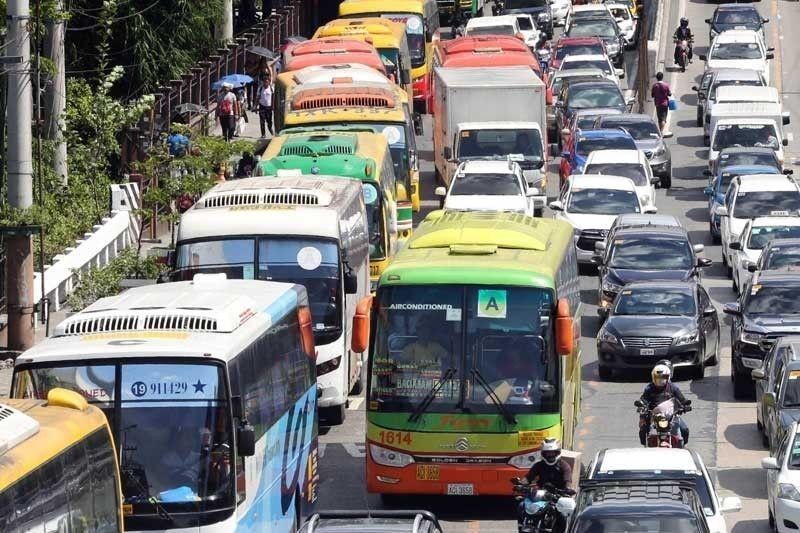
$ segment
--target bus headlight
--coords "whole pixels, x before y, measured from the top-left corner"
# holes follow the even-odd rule
[[[317,373],[317,377],[334,371],[340,366],[341,360],[341,356],[338,356],[330,360],[320,364],[316,366]]]
[[[524,469],[529,469],[538,459],[538,455],[533,452],[514,456],[509,460],[508,464],[517,468]]]
[[[381,447],[377,445],[370,443],[370,455],[373,461],[382,466],[400,467],[404,467],[414,462],[413,457],[409,455],[393,450]]]

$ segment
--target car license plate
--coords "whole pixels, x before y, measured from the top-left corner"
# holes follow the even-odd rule
[[[653,355],[655,354],[655,350],[652,348],[643,348],[641,349],[640,350],[640,355]]]
[[[417,465],[416,475],[416,479],[422,481],[434,481],[439,480],[440,473],[438,465]]]
[[[447,495],[473,495],[474,491],[473,484],[448,484],[447,489]]]

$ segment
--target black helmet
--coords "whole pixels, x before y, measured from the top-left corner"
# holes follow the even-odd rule
[[[680,20],[680,26],[684,28],[688,27],[689,22],[687,18],[686,17],[682,17]]]

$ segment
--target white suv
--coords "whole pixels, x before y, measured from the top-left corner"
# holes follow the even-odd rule
[[[748,220],[768,216],[796,216],[800,214],[800,189],[795,181],[789,176],[762,174],[739,176],[732,181],[725,196],[724,203],[716,208],[714,214],[720,216],[720,229],[722,245],[722,261],[727,267],[728,276],[733,277],[732,267],[737,259],[734,251],[729,245],[734,242],[738,242]]]
[[[519,163],[511,161],[491,161],[474,160],[461,163],[457,168],[448,190],[441,186],[435,189],[435,193],[440,199],[443,209],[473,211],[507,211],[520,212],[533,216],[537,206],[535,197],[539,195],[538,189],[528,186]],[[544,208],[544,198],[538,198],[541,205],[537,208]]]
[[[654,176],[646,155],[640,150],[597,150],[590,153],[584,165],[584,174],[598,174],[628,177],[633,181],[642,203],[646,205],[655,206],[655,184],[659,182],[660,178]]]
[[[672,448],[621,448],[601,450],[586,469],[586,478],[601,481],[630,480],[645,480],[655,482],[662,480],[678,480],[693,483],[704,512],[710,533],[728,533],[723,513],[739,511],[743,505],[739,497],[726,497],[720,502],[711,479],[700,455],[695,450]]]

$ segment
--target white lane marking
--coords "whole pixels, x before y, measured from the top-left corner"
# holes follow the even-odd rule
[[[364,402],[364,397],[357,397],[350,400],[348,409],[354,411],[359,409]]]
[[[365,453],[365,444],[361,443],[342,443],[342,446],[349,455],[354,458],[364,458],[366,454]]]
[[[318,446],[318,456],[321,460],[324,457],[327,446],[327,444],[325,443],[319,443]]]

